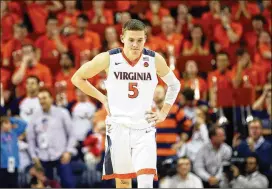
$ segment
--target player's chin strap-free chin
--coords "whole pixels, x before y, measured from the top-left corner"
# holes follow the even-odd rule
[[[164,103],[166,103],[172,105],[173,105],[175,101],[180,90],[180,83],[179,81],[171,70],[170,70],[168,74],[167,74],[163,77],[160,78],[166,83],[168,87],[165,98]]]

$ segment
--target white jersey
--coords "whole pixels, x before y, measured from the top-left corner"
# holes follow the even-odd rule
[[[144,49],[142,54],[139,60],[135,65],[131,65],[129,61],[122,52],[122,48],[117,48],[109,51],[110,57],[110,61],[107,78],[105,82],[105,86],[107,91],[108,102],[111,116],[107,118],[106,122],[111,121],[115,123],[125,124],[129,127],[138,127],[135,129],[141,129],[151,126],[147,122],[145,118],[145,111],[151,110],[152,106],[153,98],[155,89],[158,82],[155,63],[155,52],[150,50]]]

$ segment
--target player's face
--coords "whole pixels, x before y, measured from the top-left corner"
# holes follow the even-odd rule
[[[124,49],[128,49],[132,56],[133,55],[140,55],[140,54],[142,51],[143,50],[146,39],[145,31],[135,31],[127,30],[129,31],[125,31],[124,35],[122,37],[122,41],[124,44]]]

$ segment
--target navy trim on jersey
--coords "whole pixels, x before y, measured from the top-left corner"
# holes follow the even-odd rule
[[[151,50],[145,49],[145,47],[143,50],[143,54],[146,55],[153,57],[155,57],[155,52]]]
[[[145,49],[144,47],[143,52],[143,54],[146,55],[153,57],[155,57],[155,52],[151,50]],[[112,55],[117,54],[122,52],[122,49],[120,48],[114,48],[116,49],[112,49],[108,51],[110,55]]]
[[[110,147],[111,149],[112,143],[110,138],[107,134],[106,138],[107,137],[108,146],[106,150],[104,159],[105,171],[105,175],[110,175],[114,173],[113,170],[113,168],[111,156],[111,152]]]
[[[112,55],[117,54],[122,52],[121,48],[114,48],[116,49],[112,49],[108,51],[110,55]]]

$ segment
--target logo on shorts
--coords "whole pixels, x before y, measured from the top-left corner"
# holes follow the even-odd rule
[[[144,62],[144,67],[148,67],[149,65],[149,63],[148,62]]]
[[[111,133],[112,128],[111,124],[107,124],[106,126],[107,128],[106,129],[108,133]]]
[[[115,66],[116,65],[122,64],[122,62],[115,62]]]
[[[147,133],[151,132],[151,128],[150,130],[146,130],[146,134]]]

